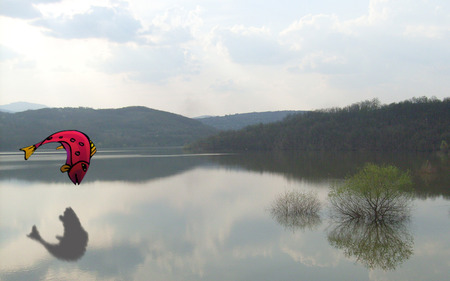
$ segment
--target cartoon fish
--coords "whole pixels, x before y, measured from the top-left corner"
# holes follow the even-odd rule
[[[91,158],[96,152],[96,147],[86,134],[75,130],[68,130],[54,133],[39,143],[19,149],[25,152],[24,157],[26,161],[34,152],[38,148],[42,145],[53,142],[58,142],[62,145],[56,148],[59,149],[65,148],[67,154],[66,163],[60,167],[61,173],[67,172],[69,177],[74,184],[80,184],[84,177],[89,167]]]

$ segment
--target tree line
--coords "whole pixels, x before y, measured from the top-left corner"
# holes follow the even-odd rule
[[[225,131],[198,141],[187,146],[187,149],[195,151],[260,151],[283,150],[332,151],[434,151],[442,147],[446,148],[450,140],[450,98],[442,99],[422,97],[382,106],[378,99],[369,100],[353,104],[343,108],[333,108],[290,115],[281,121],[274,123],[253,125],[240,130]]]

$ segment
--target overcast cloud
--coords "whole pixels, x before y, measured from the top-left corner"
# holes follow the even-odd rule
[[[282,0],[276,1],[231,0],[225,1],[189,1],[99,0],[2,0],[0,6],[0,105],[21,100],[54,106],[85,106],[98,108],[140,105],[190,116],[230,114],[240,112],[293,109],[304,110],[346,105],[368,99],[379,98],[382,103],[397,102],[417,96],[435,96],[441,99],[450,95],[450,2],[443,0],[395,0],[293,1]]]
[[[116,8],[92,6],[86,13],[80,14],[76,14],[71,17],[67,17],[61,16],[57,18],[43,19],[37,20],[34,24],[45,27],[49,30],[45,33],[50,36],[66,39],[99,38],[103,38],[115,42],[124,43],[137,40],[137,33],[141,26],[140,22],[134,18],[127,10],[120,8]]]

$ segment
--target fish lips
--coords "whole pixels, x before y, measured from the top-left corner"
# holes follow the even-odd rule
[[[89,167],[89,163],[82,161],[84,162],[79,162],[72,166],[68,172],[68,175],[71,180],[75,185],[80,184],[86,174]]]

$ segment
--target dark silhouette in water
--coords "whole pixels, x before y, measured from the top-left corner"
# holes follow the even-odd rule
[[[394,221],[371,222],[355,219],[350,219],[333,225],[328,233],[328,240],[331,246],[343,250],[345,256],[354,259],[369,269],[381,269],[385,271],[394,270],[413,255],[414,245],[414,240],[408,228],[409,219],[405,219]]]
[[[64,228],[64,232],[63,236],[55,236],[59,240],[59,244],[51,244],[42,239],[39,232],[35,226],[32,227],[32,230],[28,237],[39,242],[56,258],[68,261],[75,261],[82,257],[86,250],[88,239],[88,234],[81,225],[80,221],[72,208],[68,207],[63,214],[58,217],[62,221]]]
[[[283,194],[279,195],[273,203],[269,210],[273,218],[281,225],[287,229],[294,231],[298,229],[302,230],[307,228],[312,230],[322,222],[319,213],[321,207],[321,203],[315,194],[306,192],[292,191],[288,191]]]

